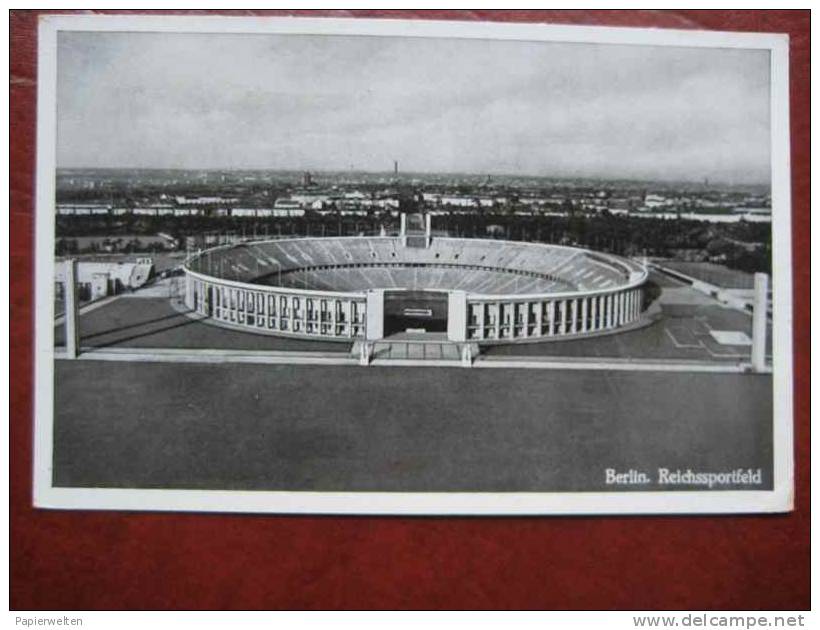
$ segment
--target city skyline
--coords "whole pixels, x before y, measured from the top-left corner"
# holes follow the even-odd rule
[[[769,57],[766,51],[412,38],[61,32],[58,49],[58,165],[62,168],[143,168],[197,170],[286,170],[388,172],[395,158],[403,172],[645,180],[769,184]]]

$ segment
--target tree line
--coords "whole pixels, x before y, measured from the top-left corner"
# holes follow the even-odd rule
[[[485,213],[437,215],[433,217],[433,233],[468,238],[490,238],[578,246],[621,255],[713,260],[744,271],[771,271],[771,225],[767,223],[712,223],[694,220],[649,218],[603,213],[595,215],[548,215],[520,216],[503,213]],[[160,232],[173,236],[183,248],[186,237],[209,233],[230,234],[239,238],[275,238],[289,236],[344,236],[394,234],[399,230],[399,219],[385,212],[366,216],[321,215],[309,211],[302,217],[274,217],[266,218],[182,216],[57,216],[57,237],[64,239],[80,236],[155,235]]]

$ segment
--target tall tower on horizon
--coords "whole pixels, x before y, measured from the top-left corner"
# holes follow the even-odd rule
[[[394,160],[394,175],[398,175],[399,169],[397,160]]]

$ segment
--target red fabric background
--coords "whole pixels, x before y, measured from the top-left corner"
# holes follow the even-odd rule
[[[793,201],[795,394],[797,483],[795,512],[789,515],[713,517],[481,518],[270,517],[266,516],[44,511],[31,508],[33,341],[33,261],[37,12],[15,11],[11,17],[10,207],[11,253],[11,605],[13,609],[236,609],[409,608],[642,609],[806,609],[810,606],[809,403],[809,137],[810,43],[808,11],[362,11],[289,12],[316,15],[512,21],[784,32],[791,34],[791,109]]]

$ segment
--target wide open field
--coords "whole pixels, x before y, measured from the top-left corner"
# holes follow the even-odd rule
[[[764,469],[764,487],[771,488],[772,434],[772,389],[769,375],[495,369],[172,364],[57,360],[54,477],[58,486],[299,490],[465,491],[528,491],[607,490],[603,470],[632,468],[654,473],[657,467],[718,471],[755,467]]]

